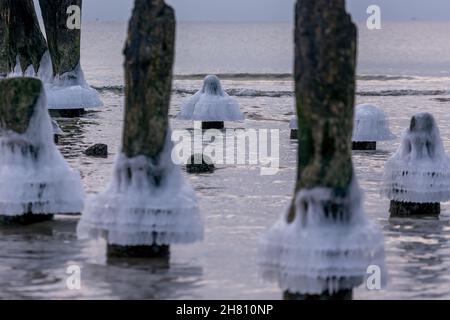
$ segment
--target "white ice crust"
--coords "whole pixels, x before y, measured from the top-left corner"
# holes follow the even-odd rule
[[[296,117],[290,120],[289,128],[292,130],[298,130],[298,121]]]
[[[260,242],[259,262],[263,277],[267,280],[274,280],[278,282],[282,290],[300,294],[321,294],[325,292],[334,293],[341,290],[350,289],[360,285],[367,274],[367,268],[372,265],[380,267],[382,274],[382,284],[386,283],[384,255],[384,239],[378,225],[367,218],[362,207],[362,193],[354,177],[350,191],[350,195],[346,198],[334,196],[332,190],[325,188],[316,188],[308,190],[302,190],[296,195],[295,204],[295,219],[292,223],[288,223],[288,209],[278,221],[262,238]],[[332,219],[326,216],[323,204],[331,202],[343,204],[348,211],[349,219]]]
[[[2,130],[0,134],[0,214],[8,216],[19,216],[27,213],[40,214],[80,214],[84,205],[84,193],[79,173],[71,169],[54,144],[52,123],[46,107],[45,94],[44,91],[38,101],[28,129],[23,135],[10,131]]]
[[[97,91],[89,86],[86,81],[80,63],[73,71],[53,77],[53,70],[51,58],[48,50],[43,56],[37,73],[32,65],[28,66],[24,72],[18,56],[16,59],[16,64],[14,69],[7,77],[36,77],[42,80],[45,85],[47,96],[47,105],[49,109],[55,109],[59,110],[68,109],[88,109],[101,108],[103,104]]]
[[[203,226],[199,212],[197,199],[194,191],[190,185],[184,181],[180,168],[173,163],[171,156],[173,146],[169,134],[164,149],[161,154],[159,161],[155,163],[146,156],[140,156],[133,158],[129,158],[120,153],[116,161],[113,178],[106,190],[89,200],[78,226],[78,232],[79,238],[84,239],[102,237],[106,239],[109,244],[128,246],[149,245],[164,245],[188,243],[192,243],[203,239]],[[161,180],[158,185],[151,177],[161,175]]]
[[[445,152],[443,144],[438,127],[432,115],[427,113],[419,113],[413,117],[410,128],[406,130],[403,136],[401,145],[395,153],[387,162],[385,166],[383,193],[391,200],[403,202],[426,203],[433,203],[442,202],[450,200],[450,161]]]
[[[369,104],[363,104],[356,106],[355,115],[353,135],[352,139],[354,142],[363,141],[369,142],[378,141],[382,141],[391,140],[395,139],[395,135],[392,134],[389,128],[389,122],[387,117],[383,110],[377,106]]]
[[[206,121],[240,121],[245,119],[236,100],[230,97],[222,88],[219,78],[213,75],[209,75],[204,80],[203,88],[200,90],[185,103],[182,106],[178,118],[185,120]]]

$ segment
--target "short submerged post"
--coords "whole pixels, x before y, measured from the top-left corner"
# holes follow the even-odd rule
[[[181,110],[177,117],[183,120],[189,120],[200,121],[201,123],[202,130],[216,129],[221,130],[225,128],[225,121],[243,121],[245,118],[240,109],[238,102],[227,94],[223,89],[219,78],[215,75],[209,75],[204,78],[203,86],[196,94],[191,97],[181,106]]]
[[[298,0],[296,7],[296,34],[295,76],[299,137],[299,163],[296,193],[289,209],[262,239],[260,261],[264,276],[278,281],[283,291],[285,299],[305,300],[316,299],[352,299],[352,289],[362,284],[368,265],[375,264],[383,268],[384,262],[383,237],[379,229],[368,220],[362,208],[362,196],[353,170],[351,150],[351,141],[355,87],[356,50],[357,30],[346,11],[344,0]]]
[[[0,210],[0,224],[29,224],[52,219],[55,214],[80,214],[83,207],[84,195],[79,174],[71,170],[56,148],[53,142],[53,132],[51,122],[45,102],[45,95],[41,81],[34,78],[13,78],[0,81]]]
[[[170,244],[195,242],[203,238],[203,230],[195,194],[191,187],[183,179],[180,168],[175,165],[171,158],[172,145],[171,141],[168,115],[171,95],[172,73],[175,45],[175,17],[173,9],[165,4],[163,0],[136,0],[132,17],[129,24],[129,31],[125,49],[125,101],[126,105],[122,152],[116,162],[114,176],[108,189],[99,195],[89,204],[79,224],[78,231],[81,238],[102,235],[107,239],[109,257],[169,258]]]
[[[51,84],[48,88],[48,100],[50,112],[56,116],[71,117],[77,117],[83,114],[86,108],[97,108],[103,106],[97,92],[86,83],[80,62],[81,34],[81,25],[69,25],[69,14],[75,15],[74,19],[81,19],[82,0],[39,0],[51,58],[54,78]],[[69,8],[77,8],[72,12]]]
[[[36,76],[40,70],[41,61],[48,49],[45,39],[40,28],[34,5],[33,0],[24,0],[20,1],[14,0],[1,0],[0,6],[0,76],[5,76],[12,73],[16,76]]]
[[[359,104],[356,108],[352,141],[352,150],[369,151],[373,151],[377,149],[377,142],[391,140],[396,136],[392,134],[389,128],[389,122],[387,116],[381,108],[377,106],[369,104]]]
[[[391,200],[390,207],[391,217],[426,216],[438,216],[440,212],[440,203],[450,200],[450,160],[445,152],[438,128],[434,117],[428,113],[420,113],[413,116],[409,127],[398,150],[387,162],[385,166],[384,183],[384,193]]]

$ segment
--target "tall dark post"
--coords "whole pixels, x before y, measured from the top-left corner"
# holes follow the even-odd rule
[[[296,5],[295,58],[295,79],[299,133],[298,174],[295,193],[290,207],[261,240],[259,260],[265,278],[277,280],[284,293],[284,298],[290,300],[316,300],[352,299],[353,288],[362,284],[369,267],[374,266],[380,275],[375,282],[378,289],[385,282],[384,271],[384,246],[383,237],[379,227],[366,217],[362,203],[362,194],[353,171],[351,152],[355,82],[357,30],[345,8],[345,0],[298,0]]]
[[[299,134],[299,147],[297,191],[319,187],[332,189],[334,194],[343,199],[348,196],[353,175],[351,148],[355,87],[355,79],[357,40],[357,30],[345,8],[345,0],[298,0],[296,5],[295,40],[295,81]],[[347,214],[346,209],[338,201],[325,204],[330,214],[338,219]],[[329,297],[351,298],[351,289],[333,294]],[[290,224],[295,218],[294,204],[287,218]],[[286,298],[296,298],[295,294],[286,292]],[[307,296],[296,296],[300,298],[312,298]],[[330,293],[324,293],[325,298]]]
[[[37,73],[39,69],[41,60],[47,49],[47,45],[44,37],[41,32],[34,6],[33,0],[0,0],[0,75],[4,75],[13,71],[17,63],[18,57],[24,73],[28,67],[33,66],[35,72]]]
[[[70,72],[76,69],[80,62],[80,53],[81,29],[77,28],[70,29],[67,24],[68,19],[68,15],[67,11],[70,6],[75,5],[82,9],[82,0],[39,0],[43,18],[50,53],[53,65],[54,75],[62,75],[65,73]]]
[[[129,157],[144,155],[151,157],[158,155],[164,145],[168,124],[168,116],[172,84],[172,70],[175,48],[175,18],[174,11],[161,0],[136,0],[132,18],[130,22],[128,36],[125,49],[126,60],[125,65],[125,90],[126,100],[125,125],[123,137],[123,152]]]
[[[173,9],[165,4],[163,0],[136,0],[133,15],[130,21],[127,41],[125,48],[125,117],[122,152],[129,158],[144,156],[153,163],[158,163],[160,155],[165,145],[168,129],[168,116],[170,103],[172,83],[172,72],[175,48],[175,15]],[[108,245],[109,256],[167,256],[169,252],[169,246],[126,246]],[[150,170],[148,178],[152,183],[158,184],[165,173],[158,170]],[[138,172],[129,171],[130,182]],[[127,167],[122,170],[129,170]]]
[[[351,140],[353,124],[357,38],[357,31],[345,9],[345,0],[299,0],[296,7],[295,56],[295,81],[300,138],[299,145],[299,165],[297,185],[297,190],[319,186],[332,188],[345,192],[349,186],[353,173],[351,154]]]

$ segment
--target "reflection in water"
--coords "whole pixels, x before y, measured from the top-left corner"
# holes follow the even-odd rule
[[[77,219],[66,217],[58,217],[55,221],[38,224],[33,226],[17,228],[7,227],[0,228],[0,234],[2,245],[0,256],[1,265],[0,270],[0,286],[3,290],[0,294],[0,298],[34,299],[39,298],[78,299],[82,298],[133,299],[175,299],[182,298],[190,287],[197,286],[202,274],[202,267],[184,264],[163,265],[143,260],[120,260],[106,262],[105,251],[100,249],[104,247],[106,243],[87,242],[77,241],[75,234]],[[66,273],[69,265],[75,265],[81,267],[81,290],[69,290],[66,284],[70,275]]]
[[[256,257],[257,245],[260,235],[277,220],[292,197],[296,174],[297,142],[289,139],[289,125],[294,105],[294,97],[237,97],[244,112],[258,114],[256,118],[231,126],[256,129],[280,129],[280,172],[274,176],[261,176],[258,166],[218,165],[215,174],[186,176],[197,192],[205,225],[205,242],[200,244],[173,248],[169,268],[144,261],[106,261],[106,244],[102,241],[78,241],[74,232],[78,217],[63,217],[51,222],[23,228],[0,228],[0,298],[68,298],[209,299],[281,299],[281,292],[276,284],[262,282],[258,272]],[[450,204],[442,203],[442,213],[438,220],[424,219],[389,219],[389,201],[380,195],[385,161],[398,148],[398,139],[390,143],[380,143],[378,152],[353,152],[356,173],[365,192],[365,210],[384,227],[388,271],[390,276],[389,286],[382,291],[370,291],[363,287],[355,291],[355,299],[450,298],[450,246]],[[103,190],[111,177],[114,160],[120,146],[123,121],[123,93],[105,90],[102,95],[105,106],[101,111],[87,114],[78,119],[56,119],[66,132],[58,146],[72,167],[82,173],[83,182],[88,195]],[[391,130],[399,136],[409,123],[410,116],[420,111],[432,111],[439,123],[446,150],[450,150],[450,115],[440,102],[430,101],[428,97],[416,96],[381,97],[358,97],[357,103],[373,103],[383,106],[391,121]],[[292,82],[287,81],[225,81],[227,87],[291,91]],[[82,290],[77,291],[68,290],[66,268],[73,263],[81,267]],[[90,158],[83,154],[84,149],[96,143],[107,143],[110,154],[108,158]],[[171,115],[176,115],[185,96],[173,94]],[[192,128],[192,123],[170,119],[173,129]],[[198,82],[175,80],[175,86],[197,88]],[[360,90],[373,90],[368,84],[359,82]],[[389,88],[395,87],[395,82],[389,81]]]
[[[450,254],[448,251],[448,241],[450,237],[448,233],[450,224],[447,220],[442,221],[437,218],[415,219],[389,219],[389,223],[385,227],[385,232],[389,240],[390,250],[395,253],[395,258],[390,262],[398,268],[391,268],[392,285],[399,284],[398,290],[404,290],[403,295],[411,299],[426,298],[431,299],[444,298],[450,294],[450,288],[444,284],[449,282],[448,265],[450,258]]]

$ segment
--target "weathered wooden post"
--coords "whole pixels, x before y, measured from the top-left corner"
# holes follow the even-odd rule
[[[104,235],[108,243],[108,256],[114,257],[168,258],[171,244],[193,242],[202,239],[203,231],[195,194],[191,187],[184,182],[180,168],[175,166],[171,158],[172,147],[168,116],[172,83],[172,74],[175,46],[175,17],[173,9],[165,4],[164,0],[136,0],[125,48],[125,85],[126,105],[122,152],[116,163],[114,176],[108,189],[90,202],[80,222],[78,229],[80,237]]]
[[[0,223],[10,223],[27,224],[39,222],[51,219],[56,214],[80,214],[83,208],[84,195],[79,174],[71,170],[53,143],[53,133],[51,121],[47,110],[44,91],[42,82],[35,78],[25,78],[21,77],[0,80]]]
[[[53,68],[54,78],[53,85],[47,88],[49,108],[52,114],[71,117],[78,116],[83,113],[85,108],[92,108],[101,107],[102,103],[97,92],[86,83],[80,63],[81,35],[81,25],[77,25],[71,21],[70,15],[74,15],[74,19],[81,19],[82,0],[39,0],[41,9]]]
[[[29,76],[35,76],[39,71],[42,59],[47,51],[47,45],[44,37],[41,32],[36,14],[33,0],[0,0],[0,77],[14,72],[18,76],[26,75]]]
[[[278,280],[286,299],[352,299],[352,288],[362,284],[368,265],[375,264],[382,268],[384,263],[383,238],[379,229],[368,221],[362,208],[362,197],[353,169],[351,154],[357,39],[357,30],[345,8],[345,0],[298,0],[296,5],[295,58],[295,78],[299,135],[298,177],[295,196],[290,207],[280,220],[267,234],[262,241],[260,261],[264,276]]]
[[[400,146],[395,154],[386,162],[384,178],[384,192],[391,201],[390,208],[391,217],[428,216],[438,216],[440,212],[440,203],[450,200],[450,160],[445,152],[442,140],[434,117],[428,113],[420,113],[413,116]]]

